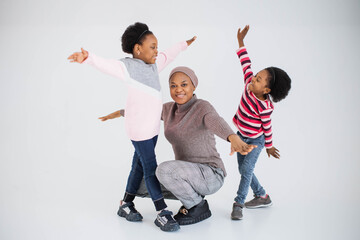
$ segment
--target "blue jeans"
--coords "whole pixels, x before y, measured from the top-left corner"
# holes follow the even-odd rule
[[[128,178],[124,200],[125,202],[129,202],[133,201],[138,190],[143,177],[145,182],[146,187],[154,203],[155,207],[157,211],[161,210],[167,207],[164,200],[161,190],[160,183],[156,177],[155,172],[157,165],[155,153],[155,148],[157,141],[158,136],[156,136],[151,139],[142,141],[131,141],[135,148],[131,170]]]
[[[239,132],[237,133],[244,142],[248,144],[257,145],[257,148],[254,148],[251,152],[246,155],[242,155],[239,153],[237,153],[238,165],[239,171],[241,175],[241,179],[237,193],[237,197],[233,200],[241,204],[244,204],[249,190],[249,185],[256,196],[263,196],[266,192],[260,184],[254,173],[255,165],[260,154],[263,148],[265,143],[265,139],[264,135],[254,139],[252,138],[243,137]]]

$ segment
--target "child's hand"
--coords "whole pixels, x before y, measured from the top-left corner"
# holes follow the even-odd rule
[[[189,46],[195,41],[197,37],[195,36],[191,39],[186,41],[188,46]]]
[[[100,119],[102,121],[108,121],[106,120],[117,118],[122,116],[120,112],[120,110],[117,111],[112,113],[106,116],[101,117],[97,118]]]
[[[269,158],[270,156],[270,155],[274,157],[275,158],[279,159],[280,157],[279,150],[274,147],[273,147],[269,149],[266,149],[266,151]]]
[[[106,121],[112,118],[109,118],[109,116],[104,116],[102,117],[97,118],[100,119],[102,121]]]
[[[69,60],[71,61],[69,62],[76,62],[81,63],[85,60],[87,59],[88,55],[88,51],[87,51],[82,48],[81,47],[81,52],[76,52],[69,56],[68,59]]]
[[[247,155],[249,153],[255,148],[258,146],[254,145],[249,145],[242,141],[238,135],[234,134],[233,134],[228,137],[228,138],[231,143],[231,151],[230,155],[232,155],[235,153],[233,152],[238,152],[243,155]]]
[[[246,25],[242,31],[240,27],[238,30],[237,37],[238,39],[239,47],[243,47],[244,46],[244,42],[243,41],[249,29],[249,25]]]

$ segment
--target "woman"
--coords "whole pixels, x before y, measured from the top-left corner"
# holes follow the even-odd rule
[[[169,81],[170,92],[172,99],[176,102],[171,102],[163,104],[162,119],[164,122],[164,128],[165,136],[172,145],[176,160],[167,161],[160,164],[156,170],[156,175],[161,184],[177,198],[181,201],[183,205],[174,217],[180,225],[185,225],[197,223],[211,216],[211,212],[208,204],[203,196],[212,194],[219,190],[223,184],[226,173],[224,165],[216,149],[215,144],[216,144],[214,134],[223,139],[231,142],[231,155],[235,152],[239,152],[243,154],[249,153],[255,146],[244,143],[240,138],[218,114],[209,102],[197,98],[194,92],[198,84],[198,79],[193,70],[187,67],[177,67],[170,72]],[[118,111],[100,119],[105,120],[125,115],[124,111]]]

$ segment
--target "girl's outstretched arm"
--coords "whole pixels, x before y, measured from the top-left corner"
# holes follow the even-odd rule
[[[121,61],[113,59],[107,59],[97,56],[92,53],[90,53],[82,48],[81,47],[81,52],[76,52],[69,56],[68,59],[70,62],[85,63],[89,64],[93,66],[99,70],[105,73],[120,79],[123,80],[125,79],[124,71],[124,66],[121,62]]]
[[[244,43],[244,39],[249,29],[249,25],[246,25],[242,31],[241,28],[238,29],[237,36],[238,41],[239,45],[239,49],[237,50],[237,54],[240,60],[241,65],[243,70],[244,78],[244,82],[247,83],[252,80],[253,74],[253,73],[251,69],[251,61],[249,57],[246,49]]]
[[[68,59],[69,60],[71,61],[69,62],[76,62],[81,63],[86,60],[89,54],[88,55],[88,51],[87,51],[82,48],[81,47],[81,52],[76,52],[69,56]]]
[[[121,110],[119,110],[117,111],[112,113],[108,115],[101,117],[97,118],[100,119],[102,121],[106,121],[110,119],[118,118],[119,117],[124,116],[124,114],[121,114]]]
[[[195,35],[192,39],[178,43],[170,48],[164,51],[165,52],[160,52],[157,58],[156,62],[159,73],[160,72],[170,63],[178,56],[180,52],[186,50],[188,46],[189,46],[195,41],[196,37]]]
[[[191,39],[186,41],[188,46],[189,46],[195,41],[197,37],[195,36]]]
[[[237,36],[239,47],[239,48],[244,47],[244,39],[249,29],[249,25],[246,25],[242,31],[240,27],[238,30]]]

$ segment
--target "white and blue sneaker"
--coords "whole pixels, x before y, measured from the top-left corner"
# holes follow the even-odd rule
[[[136,210],[133,202],[127,202],[129,203],[122,204],[119,208],[118,212],[117,213],[120,217],[124,217],[127,220],[133,222],[142,221],[143,218],[141,214]]]
[[[157,217],[154,222],[156,226],[160,227],[160,228],[162,231],[171,232],[179,230],[180,228],[179,224],[176,222],[172,215],[174,214],[170,211],[166,210],[162,210],[157,216]]]

